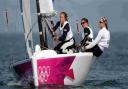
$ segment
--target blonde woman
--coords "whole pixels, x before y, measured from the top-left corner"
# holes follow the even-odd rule
[[[97,57],[98,57],[103,53],[104,49],[109,47],[110,35],[110,31],[109,33],[107,19],[105,17],[101,17],[99,21],[99,27],[100,29],[96,38],[95,37],[95,41],[94,39],[90,44],[86,46],[86,52],[93,52],[93,55]]]

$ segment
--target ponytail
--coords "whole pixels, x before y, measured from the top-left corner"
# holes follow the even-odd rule
[[[101,18],[105,24],[106,29],[108,29],[108,22],[106,18],[105,17],[101,17]]]

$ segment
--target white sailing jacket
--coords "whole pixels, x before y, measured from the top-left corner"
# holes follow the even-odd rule
[[[71,39],[72,37],[73,39],[73,33],[70,25],[70,29],[69,32],[68,32],[65,40],[67,41]],[[65,21],[63,26],[61,28],[61,24],[60,23],[60,27],[59,27],[61,32],[61,36],[63,34],[63,30],[66,30],[63,28],[67,25],[65,24],[68,24],[68,21]]]
[[[88,27],[90,31],[90,33],[88,37],[92,39],[93,39],[93,32],[91,28],[89,27]],[[85,35],[83,31],[82,36],[83,40]]]
[[[110,37],[110,33],[105,27],[101,29],[98,34],[95,40],[92,42],[87,46],[86,45],[86,49],[89,49],[93,47],[97,44],[98,44],[98,45],[103,52],[104,48],[108,48],[109,46]]]

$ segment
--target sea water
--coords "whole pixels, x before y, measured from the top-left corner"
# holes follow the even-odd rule
[[[128,89],[128,33],[121,33],[116,32],[111,34],[111,40],[109,49],[107,49],[101,57],[97,58],[91,69],[87,78],[83,84],[79,86],[54,86],[52,85],[48,86],[44,86],[40,88],[34,88],[37,89]],[[22,34],[17,33],[13,34],[2,34],[1,32],[0,37],[0,89],[30,89],[30,87],[25,87],[21,86],[16,83],[15,82],[15,77],[17,77],[13,75],[13,71],[10,69],[10,65],[14,62],[18,61],[23,60],[26,58],[25,55],[25,48],[24,35]],[[38,34],[35,34],[34,37],[34,42],[36,45],[39,41],[38,38]]]

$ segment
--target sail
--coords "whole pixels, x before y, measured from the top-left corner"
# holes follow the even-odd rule
[[[32,35],[31,22],[30,8],[30,0],[22,0],[21,3],[21,5],[22,17],[24,28],[25,41],[26,45],[26,50],[29,57],[30,59],[32,57],[32,53],[33,45]]]
[[[53,5],[53,0],[39,0],[40,6],[40,13],[46,13],[44,14],[49,13],[53,13],[54,12]]]

